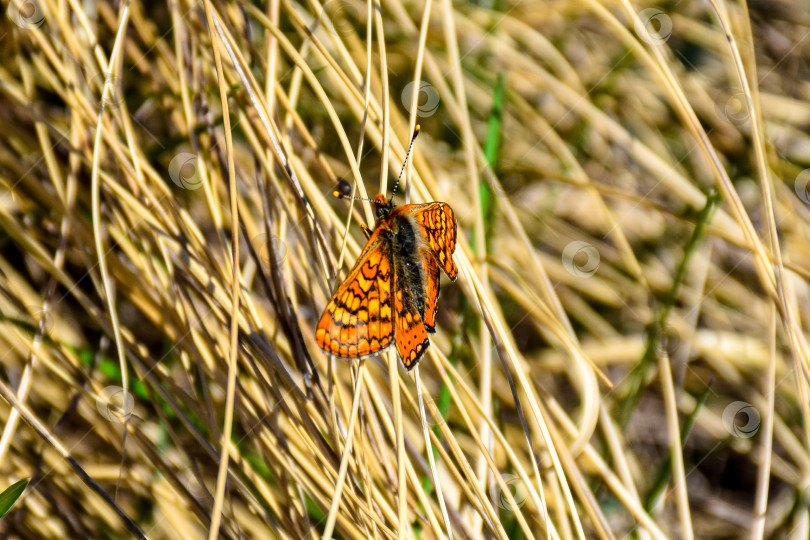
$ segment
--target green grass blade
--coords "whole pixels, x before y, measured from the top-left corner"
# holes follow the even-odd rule
[[[6,515],[28,486],[30,479],[23,479],[16,482],[4,490],[0,495],[0,518]]]
[[[672,457],[670,453],[661,468],[645,501],[645,510],[652,511],[662,496],[672,477]],[[696,405],[692,412],[686,418],[681,428],[681,448],[685,447],[686,442],[696,421],[698,415],[703,407],[711,389],[711,381],[698,398]]]
[[[620,425],[625,427],[636,407],[645,386],[645,382],[654,363],[663,338],[662,331],[665,327],[690,263],[705,234],[705,227],[711,220],[720,197],[717,192],[713,191],[707,197],[706,203],[697,218],[695,227],[684,249],[683,257],[677,269],[669,290],[657,307],[657,314],[656,321],[648,325],[646,332],[647,336],[645,351],[640,362],[633,367],[628,376],[624,385],[624,391],[618,394],[625,396],[621,406],[620,419]]]

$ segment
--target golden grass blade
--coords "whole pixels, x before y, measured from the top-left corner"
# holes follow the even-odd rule
[[[406,461],[402,412],[399,383],[399,360],[396,352],[390,350],[386,355],[388,359],[389,379],[395,436],[397,479],[396,485],[397,501],[397,525],[396,532],[399,539],[408,537],[406,532],[407,514]]]
[[[105,116],[105,106],[109,98],[115,99],[113,94],[115,90],[111,78],[113,74],[118,72],[119,61],[124,37],[129,21],[129,5],[125,5],[122,10],[114,46],[110,58],[110,62],[105,66],[102,59],[101,67],[104,71],[105,76],[93,148],[93,162],[91,174],[91,187],[93,226],[93,234],[102,285],[103,295],[106,300],[113,330],[121,375],[124,403],[128,402],[129,380],[128,369],[125,359],[117,309],[115,305],[115,291],[108,273],[105,250],[102,238],[102,223],[100,213],[100,194],[99,163],[102,150],[102,131],[101,126]],[[128,417],[124,420],[124,442],[126,442]],[[122,472],[125,450],[123,450],[121,458]],[[119,485],[117,482],[115,492],[115,498],[117,499]]]
[[[753,511],[754,518],[750,534],[751,540],[761,540],[764,536],[766,525],[766,517],[771,469],[773,457],[773,431],[774,427],[776,363],[776,321],[777,317],[776,310],[773,308],[771,318],[769,357],[769,365],[766,383],[766,395],[768,399],[768,405],[765,413],[764,434],[762,445],[762,461],[758,470],[755,501]]]
[[[668,354],[664,353],[659,356],[658,372],[660,377],[666,413],[667,431],[670,444],[669,452],[672,457],[674,491],[680,522],[680,531],[684,538],[689,539],[694,538],[694,534],[689,507],[686,481],[681,444],[681,432],[671,365]]]
[[[11,0],[3,6],[0,77],[0,212],[0,477],[33,481],[0,527],[0,534],[17,538],[128,536],[185,537],[318,538],[327,533],[345,538],[540,538],[805,536],[810,520],[803,504],[810,475],[810,393],[806,338],[810,316],[810,158],[807,26],[800,0],[763,3],[515,2],[478,3],[327,0],[210,3],[170,0],[164,4]],[[336,201],[329,195],[340,177],[350,180],[361,197],[391,188],[387,172],[400,170],[415,125],[422,131],[395,202],[446,201],[458,215],[460,280],[443,281],[437,327],[417,382],[400,376],[397,356],[367,359],[363,370],[324,355],[315,344],[314,322],[364,243],[356,225],[374,223],[373,208]],[[495,88],[499,87],[499,150],[493,159],[489,128]],[[713,188],[722,196],[712,219],[702,217]]]
[[[238,359],[238,318],[240,299],[239,230],[235,224],[239,222],[237,190],[235,171],[234,155],[228,99],[228,94],[223,71],[220,48],[220,42],[222,31],[210,1],[205,0],[205,11],[212,42],[220,96],[223,112],[230,206],[230,214],[233,225],[231,229],[232,234],[231,239],[232,256],[231,263],[231,312],[229,337],[226,397],[223,427],[220,439],[220,452],[213,508],[208,534],[209,540],[218,539],[230,458],[236,386],[236,374]]]
[[[355,424],[361,400],[360,396],[363,388],[365,360],[359,361],[354,394],[352,399],[351,412],[349,417],[347,430],[335,487],[335,494],[332,499],[322,537],[323,540],[331,539],[343,490],[343,485],[345,481],[348,463],[351,455]]]
[[[425,438],[426,452],[429,462],[437,497],[448,538],[451,540],[454,538],[452,527],[447,512],[446,505],[441,487],[441,483],[433,454],[433,449],[430,440],[430,435],[425,410],[423,395],[419,373],[419,366],[414,367],[414,377],[416,384],[416,389],[418,400],[420,417],[422,422],[423,433]],[[431,410],[432,414],[437,413]]]

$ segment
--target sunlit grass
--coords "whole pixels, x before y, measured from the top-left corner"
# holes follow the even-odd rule
[[[810,530],[806,489],[810,475],[810,360],[807,343],[810,211],[810,22],[800,0],[756,4],[685,1],[675,3],[579,2],[276,2],[63,3],[14,1],[0,27],[0,114],[5,128],[0,139],[0,421],[0,490],[24,478],[31,483],[0,523],[0,532],[21,538],[207,538],[321,538],[333,512],[335,538],[444,538],[448,522],[457,538],[807,537]],[[436,333],[418,371],[427,430],[423,429],[415,378],[388,355],[353,364],[325,356],[315,344],[314,323],[365,243],[359,224],[374,226],[370,204],[336,200],[330,195],[341,177],[353,183],[360,198],[390,191],[417,122],[422,128],[397,203],[445,200],[459,217],[458,281],[443,280]],[[350,453],[345,453],[353,403],[356,407]],[[438,477],[448,516],[444,519],[433,477]],[[436,475],[431,469],[424,433],[430,434]],[[231,441],[227,468],[221,466],[224,440]]]

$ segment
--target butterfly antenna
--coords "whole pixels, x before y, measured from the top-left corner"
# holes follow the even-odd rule
[[[347,180],[340,178],[335,190],[333,190],[332,195],[336,198],[342,199],[373,202],[373,199],[368,198],[356,197],[351,197],[352,190],[352,186]]]
[[[414,143],[420,131],[420,125],[417,124],[411,139],[409,145],[403,164],[391,194],[392,199],[397,191],[401,178],[406,166]]]

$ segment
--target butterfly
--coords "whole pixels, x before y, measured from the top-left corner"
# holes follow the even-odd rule
[[[396,185],[390,199],[379,193],[372,201],[376,216],[375,226],[353,268],[331,298],[316,327],[316,340],[320,348],[331,355],[351,359],[360,358],[379,353],[393,344],[408,371],[415,366],[430,345],[428,333],[434,333],[440,286],[440,268],[452,281],[456,279],[458,270],[452,257],[456,246],[457,224],[454,212],[448,204],[441,202],[396,206],[393,201]]]

